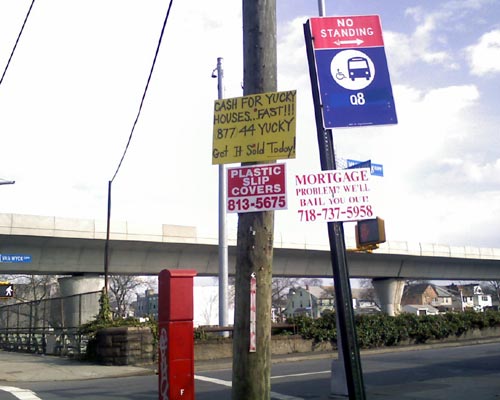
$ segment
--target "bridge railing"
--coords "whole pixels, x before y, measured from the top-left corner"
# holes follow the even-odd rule
[[[85,352],[87,339],[78,332],[79,326],[88,321],[88,310],[85,310],[85,306],[98,300],[102,292],[98,291],[69,296],[53,298],[27,302],[23,302],[0,306],[0,348],[5,350],[34,353],[73,356],[78,356]],[[69,308],[64,305],[71,305]]]

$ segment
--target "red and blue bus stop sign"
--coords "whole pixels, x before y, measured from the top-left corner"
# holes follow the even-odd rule
[[[320,94],[323,110],[323,122],[325,128],[332,128],[371,125],[397,124],[397,117],[385,52],[379,15],[370,16],[326,17],[313,18],[309,20]]]

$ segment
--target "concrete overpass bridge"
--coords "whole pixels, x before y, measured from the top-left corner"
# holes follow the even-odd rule
[[[100,290],[102,283],[96,278],[104,273],[104,248],[106,233],[106,221],[87,220],[14,214],[0,214],[0,252],[3,260],[0,264],[0,274],[44,274],[73,275],[63,283],[69,295],[84,291]],[[348,251],[348,263],[350,278],[372,278],[382,304],[391,315],[399,304],[405,279],[453,280],[500,280],[500,249],[492,248],[456,247],[443,245],[400,242],[388,242],[372,253]],[[195,269],[199,276],[218,276],[218,239],[198,237],[195,227],[168,225],[145,226],[127,222],[111,221],[109,274],[157,275],[162,269]],[[274,242],[273,276],[319,277],[327,278],[332,276],[329,244],[322,245],[307,243],[285,243],[277,233]],[[236,251],[236,240],[228,242],[229,262],[229,274],[234,274]],[[347,247],[354,247],[354,243],[347,242]],[[18,255],[9,259],[6,255]],[[65,290],[61,284],[61,292]]]

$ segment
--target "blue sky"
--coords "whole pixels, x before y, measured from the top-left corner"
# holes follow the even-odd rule
[[[378,213],[386,222],[387,240],[447,244],[455,246],[500,247],[500,145],[498,104],[500,100],[500,8],[497,0],[453,1],[358,1],[326,1],[326,15],[380,15],[399,124],[394,126],[340,129],[333,131],[337,158],[369,159],[384,166],[385,177],[377,179]],[[74,1],[54,0],[36,3],[0,90],[0,142],[2,146],[0,178],[16,180],[16,185],[0,186],[1,212],[106,220],[107,181],[113,176],[132,127],[152,61],[168,1],[102,0]],[[242,55],[241,2],[227,0],[174,2],[145,105],[126,158],[113,186],[112,219],[149,223],[195,225],[203,236],[217,236],[217,167],[211,164],[213,102],[217,96],[216,80],[210,77],[219,56],[224,58],[226,97],[242,96]],[[290,186],[295,173],[320,169],[302,24],[319,14],[317,0],[278,0],[278,90],[297,90],[297,159],[287,161]],[[291,193],[289,211],[276,211],[276,240],[327,243],[325,224],[300,224]],[[3,0],[0,4],[0,68],[4,68],[31,0]],[[237,218],[231,214],[227,221],[231,232],[235,231]],[[352,226],[346,223],[346,234],[352,238]]]

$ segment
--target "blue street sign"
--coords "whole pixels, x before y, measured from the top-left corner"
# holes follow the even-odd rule
[[[326,128],[337,128],[351,126],[397,124],[396,112],[385,52],[383,47],[372,47],[359,50],[316,50],[316,63],[318,70],[318,77],[320,89],[324,123]],[[367,74],[371,74],[369,78],[362,78],[369,85],[361,89],[355,89],[361,85],[356,81],[362,77],[356,76],[354,82],[348,76],[354,74],[360,75],[363,71]],[[354,61],[368,67],[354,69]],[[331,73],[337,70],[336,80]],[[344,65],[344,71],[339,67]]]
[[[347,160],[347,169],[371,168],[371,160],[368,160],[363,162],[359,162],[355,160]]]
[[[0,254],[0,263],[30,263],[32,260],[32,256],[30,255],[14,254]]]
[[[378,16],[355,16],[353,17],[338,17],[316,18],[311,19],[311,28],[313,36],[314,54],[321,101],[323,108],[323,123],[325,128],[333,128],[372,125],[397,124],[397,119],[394,101],[383,41],[379,18]]]
[[[370,168],[371,174],[371,175],[384,177],[383,176],[383,165],[381,164],[376,164],[371,162],[371,160],[366,161],[362,162],[357,160],[348,159],[346,160],[347,164],[347,168],[349,169],[354,168]]]

